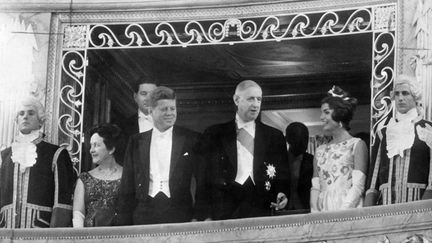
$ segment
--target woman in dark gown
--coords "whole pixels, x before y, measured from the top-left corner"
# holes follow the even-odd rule
[[[115,208],[118,196],[118,191],[120,184],[122,172],[122,167],[116,161],[114,157],[115,148],[120,134],[120,130],[117,126],[109,124],[104,124],[94,128],[90,131],[91,137],[90,143],[91,145],[90,152],[92,157],[92,161],[98,165],[96,168],[88,172],[84,172],[80,174],[75,190],[73,208],[73,227],[77,228],[84,227],[107,226],[112,225],[115,215]]]

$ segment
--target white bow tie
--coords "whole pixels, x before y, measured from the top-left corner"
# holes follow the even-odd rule
[[[146,120],[150,119],[150,116],[149,115],[142,115],[138,117],[141,119],[148,119]]]

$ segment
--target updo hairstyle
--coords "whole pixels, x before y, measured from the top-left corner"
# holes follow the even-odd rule
[[[113,124],[105,123],[106,124],[101,124],[94,127],[89,131],[90,136],[91,136],[96,133],[101,137],[102,137],[104,143],[108,150],[113,150],[111,149],[116,148],[120,140],[121,130],[117,125]]]
[[[337,86],[333,86],[331,90],[328,91],[328,96],[321,100],[321,105],[328,103],[329,108],[333,110],[332,119],[336,122],[340,122],[347,131],[350,130],[349,122],[352,120],[356,107],[358,103],[357,99],[353,97],[347,92]]]

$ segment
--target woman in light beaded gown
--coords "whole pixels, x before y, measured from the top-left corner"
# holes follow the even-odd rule
[[[321,114],[320,118],[323,123],[323,130],[325,134],[332,137],[331,141],[318,147],[314,157],[314,171],[312,180],[311,197],[310,201],[311,207],[311,212],[340,210],[361,207],[362,205],[367,170],[368,156],[367,148],[365,142],[358,138],[353,137],[349,133],[349,123],[352,119],[357,102],[357,100],[335,85],[329,92],[329,96],[325,98],[321,101]]]

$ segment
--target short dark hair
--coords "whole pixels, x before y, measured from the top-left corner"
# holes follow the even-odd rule
[[[133,85],[133,89],[134,93],[138,93],[139,89],[141,84],[155,84],[153,85],[158,86],[159,84],[155,78],[150,75],[146,75],[141,75],[134,81]]]
[[[114,124],[104,123],[105,124],[100,124],[90,129],[89,133],[90,135],[91,136],[96,133],[101,137],[102,137],[104,143],[106,147],[110,150],[114,148],[117,148],[118,143],[120,139],[121,134],[121,130],[118,126]]]
[[[157,101],[165,99],[175,100],[176,98],[176,96],[174,90],[164,86],[160,86],[151,92],[150,99],[150,103],[151,107],[156,107],[157,103]]]
[[[322,99],[321,104],[322,105],[326,103],[330,106],[328,107],[333,110],[332,119],[336,122],[340,122],[345,129],[350,130],[349,124],[352,119],[358,102],[356,98],[352,97],[349,93],[337,86],[333,86],[332,93],[329,92],[329,96]]]
[[[289,145],[289,151],[293,153],[296,157],[297,156],[304,153],[307,149],[307,148],[309,141],[309,133],[308,129],[303,123],[299,122],[291,122],[287,127],[285,131],[285,138]]]

